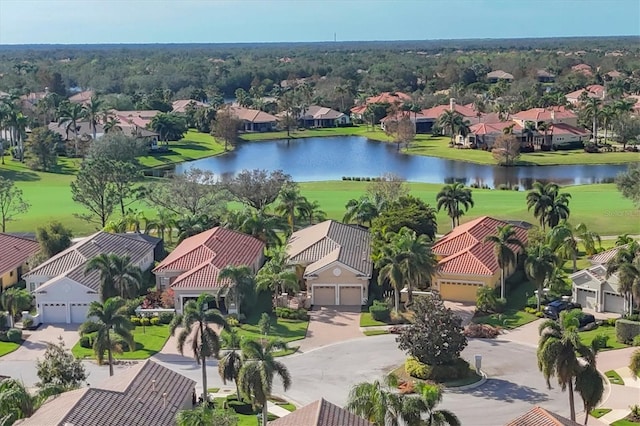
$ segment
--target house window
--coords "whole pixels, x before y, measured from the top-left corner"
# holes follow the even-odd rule
[[[14,271],[10,271],[10,277],[13,277],[14,273]]]

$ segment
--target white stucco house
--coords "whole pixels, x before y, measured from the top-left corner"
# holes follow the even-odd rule
[[[624,296],[619,293],[619,286],[617,274],[606,277],[606,267],[600,263],[589,268],[581,270],[571,275],[572,285],[572,301],[581,304],[583,308],[591,309],[597,312],[603,312],[623,314],[627,311],[625,308],[632,301],[626,301]]]
[[[40,323],[81,323],[86,320],[89,304],[94,301],[100,301],[100,274],[96,271],[85,273],[86,264],[93,258],[102,253],[113,253],[119,256],[128,256],[132,263],[144,271],[153,266],[155,245],[147,241],[137,239],[121,234],[112,234],[101,231],[86,238],[48,260],[24,275],[27,289],[34,294],[37,313],[35,320]]]

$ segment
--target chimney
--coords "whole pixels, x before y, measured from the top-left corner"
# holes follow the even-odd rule
[[[455,98],[450,98],[449,109],[450,111],[454,111],[456,103]]]
[[[162,395],[163,399],[163,408],[166,408],[167,402],[167,397],[168,395],[165,391]]]
[[[151,382],[152,386],[152,392],[155,392],[156,390],[155,383],[156,385],[156,381],[154,378]]]

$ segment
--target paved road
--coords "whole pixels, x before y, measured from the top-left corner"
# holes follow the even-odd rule
[[[442,407],[450,409],[458,415],[464,425],[491,426],[503,424],[528,410],[533,403],[568,417],[567,401],[569,397],[554,384],[554,389],[548,390],[536,365],[535,348],[501,340],[471,340],[463,355],[470,360],[476,354],[483,355],[483,368],[490,378],[483,386],[467,392],[446,392]],[[406,356],[398,350],[393,335],[383,335],[363,338],[328,346],[282,359],[289,369],[293,379],[293,386],[285,395],[297,404],[306,404],[322,397],[341,406],[346,402],[349,390],[354,383],[376,380],[403,361]],[[0,362],[0,374],[18,376],[30,387],[36,382],[34,362],[30,361],[4,361]],[[160,362],[200,383],[200,368],[188,358],[166,356]],[[94,383],[107,377],[109,369],[87,362],[87,369],[90,374],[89,383]],[[209,386],[220,386],[221,382],[218,376],[215,362],[209,362]],[[275,392],[284,393],[276,380]],[[579,398],[576,398],[577,410],[580,404]]]

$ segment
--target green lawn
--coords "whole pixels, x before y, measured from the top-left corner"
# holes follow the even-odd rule
[[[305,337],[309,322],[307,321],[303,321],[289,320],[278,318],[276,323],[275,319],[272,319],[272,323],[268,338],[272,338],[279,339],[285,342],[290,342],[302,339]],[[242,324],[238,331],[240,338],[260,339],[264,337],[260,332],[257,322],[250,319],[247,324]]]
[[[139,158],[142,165],[149,168],[167,166],[174,164],[203,158],[218,155],[224,152],[224,143],[219,143],[211,134],[200,133],[193,129],[190,129],[182,140],[169,143],[169,152],[144,156]]]
[[[624,381],[620,376],[615,370],[610,370],[606,372],[605,371],[605,375],[609,380],[612,384],[620,385],[624,386]]]
[[[636,426],[640,425],[640,422],[636,422],[629,420],[625,419],[621,419],[611,423],[611,426]]]
[[[599,408],[592,410],[590,413],[591,416],[595,418],[599,418],[612,411],[612,409],[606,408]]]
[[[363,331],[363,334],[366,336],[374,336],[381,335],[390,334],[389,330],[382,329],[379,329],[375,330],[367,330]]]
[[[473,318],[473,323],[487,324],[508,329],[513,329],[531,322],[539,318],[534,315],[526,312],[522,310],[526,304],[527,298],[533,295],[534,288],[530,282],[523,282],[518,285],[511,291],[507,295],[507,308],[505,312],[501,314],[493,314],[486,316]],[[507,279],[507,290],[511,283]]]
[[[601,349],[602,351],[615,349],[619,349],[629,347],[627,345],[617,342],[616,337],[615,327],[605,326],[600,326],[593,330],[580,332],[579,336],[584,345],[590,345],[594,337],[603,334],[607,335],[609,338],[608,343],[608,347]]]
[[[0,357],[1,357],[10,353],[14,351],[20,347],[22,343],[6,342],[0,342]]]
[[[369,312],[362,312],[360,316],[360,327],[364,327],[381,326],[389,325],[389,323],[384,322],[375,320]]]
[[[136,343],[136,350],[131,352],[124,352],[121,354],[114,354],[115,359],[146,359],[160,351],[166,342],[169,336],[169,325],[158,325],[158,326],[136,327],[133,331],[134,339]],[[81,347],[79,341],[72,349],[72,353],[78,358],[94,358],[93,350]]]

